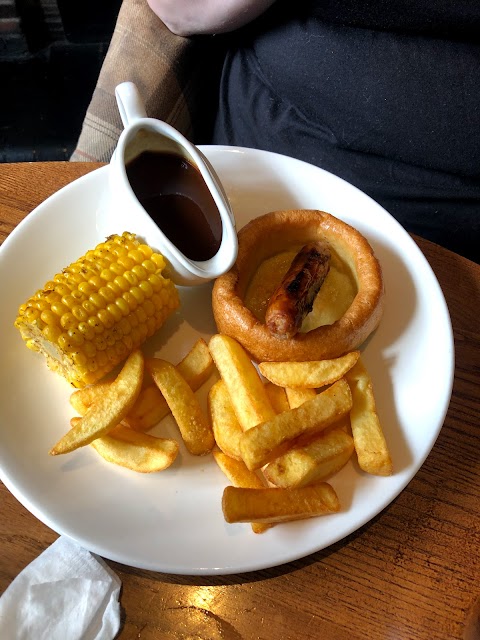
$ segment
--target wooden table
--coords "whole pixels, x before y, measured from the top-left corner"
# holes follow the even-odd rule
[[[123,622],[119,638],[148,640],[167,639],[243,640],[268,639],[385,640],[480,639],[480,462],[478,454],[480,427],[480,266],[429,242],[416,238],[442,286],[452,317],[456,347],[456,367],[453,395],[445,424],[432,451],[422,468],[401,495],[373,521],[337,544],[308,557],[280,567],[248,574],[212,578],[169,575],[139,570],[109,562],[122,581],[121,599]],[[28,212],[60,187],[99,166],[87,163],[38,163],[32,164],[0,165],[0,243]],[[18,573],[56,539],[58,535],[38,521],[0,484],[1,513],[0,524],[0,593],[8,586]]]

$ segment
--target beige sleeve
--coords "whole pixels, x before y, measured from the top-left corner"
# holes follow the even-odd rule
[[[137,85],[144,102],[148,116],[165,120],[194,142],[208,142],[207,136],[217,98],[217,84],[223,52],[218,40],[212,37],[182,37],[172,34],[148,6],[146,0],[124,0],[120,10],[112,38],[95,87],[71,161],[109,161],[122,130],[122,125],[115,99],[115,88],[120,82],[131,81]]]

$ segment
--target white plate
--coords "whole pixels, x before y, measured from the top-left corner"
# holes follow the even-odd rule
[[[68,399],[72,387],[47,369],[42,358],[26,349],[13,325],[18,306],[58,271],[103,239],[97,221],[107,185],[108,167],[104,167],[72,183],[44,202],[17,227],[0,249],[0,354],[0,456],[1,480],[26,508],[56,532],[72,537],[89,550],[107,558],[139,568],[179,574],[225,574],[256,570],[285,563],[326,547],[360,528],[389,504],[416,474],[435,442],[447,411],[452,386],[454,353],[450,319],[441,289],[425,258],[410,237],[388,213],[359,190],[323,170],[289,158],[265,152],[234,148],[204,147],[204,151],[220,175],[233,206],[239,228],[253,217],[274,209],[313,208],[327,210],[357,227],[371,242],[383,267],[387,293],[386,312],[378,330],[364,347],[364,359],[372,375],[381,421],[394,458],[395,472],[391,478],[363,475],[352,462],[332,480],[343,507],[339,514],[277,526],[262,535],[253,534],[249,525],[226,525],[221,512],[221,496],[227,481],[210,457],[194,458],[183,450],[173,466],[160,474],[142,475],[106,463],[89,446],[66,456],[50,457],[47,452],[67,428],[72,412]],[[210,303],[211,286],[182,290],[183,309],[146,348],[176,362],[183,357],[198,336],[208,337],[215,332]],[[169,422],[162,431],[175,434],[175,426]]]

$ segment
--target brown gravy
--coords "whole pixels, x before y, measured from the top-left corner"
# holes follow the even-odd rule
[[[126,165],[127,176],[133,191],[141,204],[165,235],[187,258],[198,261],[208,260],[216,254],[220,246],[222,234],[222,223],[218,209],[199,171],[190,163],[179,155],[153,151],[144,151]]]

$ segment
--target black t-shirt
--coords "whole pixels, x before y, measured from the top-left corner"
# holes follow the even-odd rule
[[[423,0],[317,1],[298,3],[278,2],[260,19],[232,37],[222,75],[219,110],[213,142],[271,150],[310,162],[344,178],[376,199],[408,229],[478,260],[480,231],[480,5],[475,2],[430,2]]]

